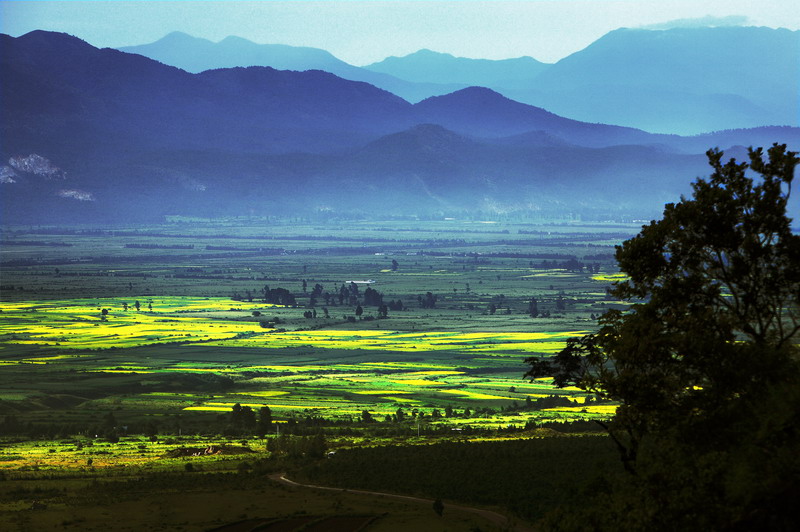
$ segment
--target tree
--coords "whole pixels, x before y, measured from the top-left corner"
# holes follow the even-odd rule
[[[568,340],[566,348],[552,358],[529,358],[528,378],[551,376],[559,387],[572,385],[621,404],[607,428],[620,453],[625,469],[633,475],[625,504],[639,510],[626,513],[627,529],[647,528],[671,519],[672,527],[702,529],[719,529],[747,523],[742,530],[764,528],[746,519],[766,519],[764,505],[790,498],[800,487],[800,432],[795,417],[800,409],[800,371],[796,341],[800,327],[800,236],[791,233],[787,207],[797,154],[776,143],[764,161],[762,149],[749,150],[750,163],[722,162],[723,153],[713,149],[707,153],[713,174],[694,183],[692,197],[666,206],[663,218],[644,227],[638,235],[617,247],[616,256],[620,269],[630,277],[610,290],[612,296],[633,303],[629,312],[609,311],[600,318],[597,333]],[[686,478],[693,478],[692,494],[685,488]],[[751,171],[761,176],[757,180],[748,176]]]
[[[383,295],[378,291],[369,287],[364,291],[363,297],[364,301],[364,305],[379,306],[383,305]]]
[[[271,410],[268,406],[264,406],[259,409],[259,415],[258,419],[257,432],[259,436],[263,438],[270,430],[272,426],[272,414]]]
[[[264,302],[267,303],[288,306],[292,306],[296,305],[296,300],[293,294],[284,288],[271,289],[266,285],[262,291],[264,294]]]
[[[538,302],[536,298],[532,297],[529,302],[528,311],[530,317],[535,318],[539,315],[538,306]]]
[[[403,303],[402,300],[397,299],[399,300],[393,300],[389,302],[387,306],[389,310],[397,311],[401,311],[405,308]]]
[[[351,282],[349,286],[349,297],[351,301],[355,301],[358,299],[359,295],[359,290],[358,286],[355,282]],[[353,304],[355,303],[350,303]]]
[[[323,294],[324,287],[318,283],[317,283],[312,290],[310,297],[314,298],[318,298],[322,296]]]
[[[323,458],[327,450],[327,443],[323,434],[320,433],[304,440],[305,446],[304,453],[307,457],[314,458]]]
[[[434,511],[440,518],[443,514],[444,508],[444,505],[441,499],[437,498],[433,503],[432,507]]]
[[[431,309],[435,308],[438,297],[431,292],[427,292],[423,299],[422,296],[418,296],[418,300],[420,303],[421,308],[427,309]]]
[[[255,413],[250,406],[243,406],[239,403],[235,403],[232,408],[230,415],[231,424],[234,428],[241,429],[251,429],[256,426],[256,418]]]

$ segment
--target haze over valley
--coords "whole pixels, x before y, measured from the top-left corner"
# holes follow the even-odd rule
[[[513,60],[464,59],[425,50],[358,68],[344,63],[323,50],[279,45],[259,45],[234,36],[217,43],[175,32],[154,43],[117,50],[96,48],[74,36],[42,31],[2,39],[3,209],[7,220],[158,220],[167,215],[204,216],[352,213],[384,216],[528,213],[537,216],[631,219],[651,216],[687,190],[690,179],[705,172],[705,151],[714,145],[741,157],[745,146],[784,142],[797,146],[797,70],[783,66],[798,63],[798,31],[738,27],[661,30],[618,30],[551,66],[526,57]],[[42,176],[12,158],[43,156],[58,172]],[[731,54],[750,66],[745,76]]]

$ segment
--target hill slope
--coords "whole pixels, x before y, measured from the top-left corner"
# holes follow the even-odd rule
[[[641,128],[646,130],[692,134],[712,130],[773,125],[798,125],[800,80],[800,31],[749,27],[720,27],[665,30],[661,31],[622,29],[609,33],[583,50],[567,57],[545,70],[527,89],[505,93],[515,99],[540,106],[559,114],[586,121],[611,123]]]
[[[369,71],[385,73],[404,80],[423,83],[458,84],[491,88],[500,91],[504,88],[515,88],[530,85],[534,79],[550,66],[529,57],[500,60],[474,59],[455,57],[450,54],[440,53],[425,49],[403,57],[390,57],[382,61],[363,67]]]
[[[411,102],[415,102],[430,96],[448,93],[465,86],[460,82],[417,82],[413,80],[405,80],[383,73],[357,67],[340,60],[325,50],[308,47],[299,47],[277,44],[258,44],[242,38],[231,36],[217,43],[178,32],[174,32],[153,43],[118,48],[122,51],[142,55],[166,64],[194,73],[215,69],[254,66],[266,66],[281,70],[322,70],[352,81],[362,81],[391,92]]]
[[[18,38],[0,36],[0,77],[3,81],[0,103],[0,199],[5,223],[21,222],[156,219],[166,214],[216,216],[356,211],[374,214],[423,214],[481,210],[499,212],[530,209],[561,213],[566,209],[590,213],[629,209],[656,213],[664,202],[687,190],[690,179],[706,171],[702,151],[711,146],[800,138],[796,127],[733,131],[693,138],[653,135],[634,129],[578,122],[511,100],[486,88],[469,88],[414,104],[366,83],[347,81],[325,71],[281,71],[265,67],[220,69],[194,74],[137,55],[93,47],[69,35],[37,31]]]

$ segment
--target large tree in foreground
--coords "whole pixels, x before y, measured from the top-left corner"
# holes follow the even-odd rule
[[[785,511],[771,506],[799,494],[798,429],[800,425],[800,384],[797,341],[800,328],[800,236],[792,233],[787,208],[797,156],[783,145],[773,145],[765,159],[762,149],[749,150],[750,163],[722,162],[723,153],[713,149],[707,153],[713,174],[694,183],[692,197],[666,206],[662,219],[642,228],[641,233],[617,248],[616,259],[629,280],[617,284],[610,293],[633,304],[627,312],[610,311],[601,317],[599,332],[568,341],[567,347],[553,358],[530,357],[528,378],[551,376],[558,386],[575,386],[621,404],[607,428],[630,475],[628,495],[611,497],[620,505],[616,522],[608,512],[606,526],[671,528],[685,526],[719,529],[762,523],[765,512],[787,522]]]

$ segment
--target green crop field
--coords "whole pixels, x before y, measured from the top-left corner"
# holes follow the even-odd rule
[[[398,408],[496,410],[474,418],[457,418],[451,422],[501,426],[535,420],[590,418],[613,413],[613,405],[588,404],[577,390],[555,390],[544,381],[530,383],[522,379],[524,357],[557,352],[569,337],[585,334],[596,325],[592,318],[618,302],[606,300],[605,287],[620,278],[612,268],[611,245],[636,227],[531,226],[514,224],[445,221],[441,222],[367,222],[328,227],[273,224],[262,227],[237,224],[168,224],[162,227],[76,228],[67,231],[6,228],[4,241],[24,240],[24,245],[4,247],[0,335],[3,411],[25,410],[33,421],[50,412],[41,408],[48,395],[67,395],[79,403],[75,415],[112,407],[137,420],[151,415],[226,412],[236,402],[256,408],[269,405],[278,420],[295,414],[340,418],[366,411],[385,416]],[[379,291],[385,300],[403,301],[403,309],[376,320],[376,307],[366,306],[357,318],[353,302],[337,301],[339,290],[353,282]],[[190,396],[168,388],[169,380],[199,374],[221,377],[232,385],[221,391],[198,389]],[[502,409],[554,394],[565,395],[571,403],[508,415]],[[263,286],[286,288],[296,296],[295,305],[277,305],[261,300]],[[421,297],[429,292],[437,297],[434,308],[422,308]],[[541,316],[529,317],[529,298],[536,297]],[[310,293],[317,284],[323,289],[312,302]],[[568,269],[570,259],[586,266]]]
[[[268,458],[267,442],[278,434],[325,434],[332,449],[401,442],[488,440],[541,437],[540,426],[610,417],[617,406],[596,401],[576,389],[555,389],[547,379],[526,380],[524,358],[558,352],[569,338],[595,330],[597,317],[609,308],[625,308],[606,294],[608,285],[622,279],[614,266],[613,245],[636,232],[636,225],[537,225],[459,221],[392,221],[318,225],[285,221],[206,221],[191,223],[179,220],[159,226],[45,228],[3,227],[0,306],[0,430],[5,437],[0,472],[24,482],[45,474],[139,474],[180,469],[187,458],[165,458],[178,445],[242,445]],[[257,413],[267,406],[272,416],[267,439],[254,439],[254,427],[233,422],[232,411],[239,406]],[[202,462],[206,471],[237,467],[239,457],[211,457]],[[279,292],[292,300],[271,300]]]

